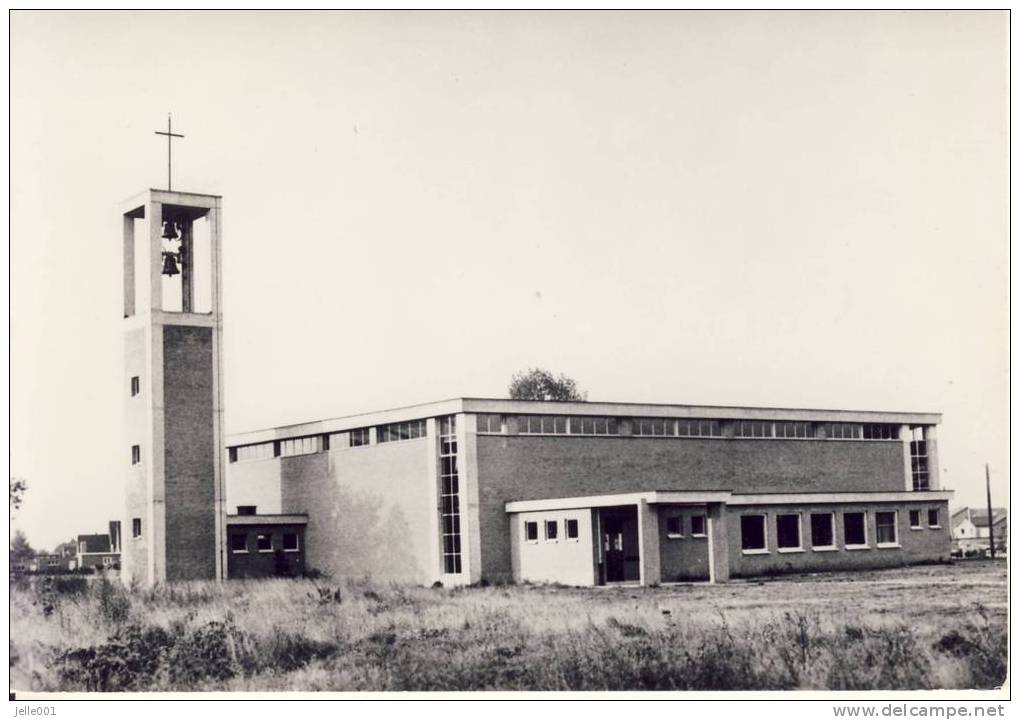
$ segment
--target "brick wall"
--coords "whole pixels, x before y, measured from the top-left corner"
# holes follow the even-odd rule
[[[214,444],[212,332],[209,328],[166,325],[164,329],[166,528],[166,571],[168,580],[215,579],[215,524],[214,479],[216,451]]]
[[[282,513],[308,513],[306,563],[308,567],[338,575],[370,575],[375,578],[425,582],[436,573],[439,559],[432,552],[434,541],[430,523],[437,512],[430,498],[428,463],[435,463],[434,437],[351,448],[343,448],[324,453],[282,458],[270,462],[279,464],[282,490]]]
[[[697,509],[689,507],[663,505],[658,507],[659,519],[659,551],[662,582],[705,580],[709,579],[709,571],[708,538],[693,536],[691,530],[691,516],[698,515],[706,518],[706,532],[707,530],[707,510],[703,508]],[[683,533],[681,537],[669,537],[666,519],[671,517],[681,517]]]
[[[284,524],[260,525],[241,524],[229,526],[227,530],[227,573],[229,578],[271,577],[278,576],[299,576],[304,572],[305,566],[304,558],[305,552],[304,526]],[[296,533],[298,537],[298,551],[283,551],[283,533]],[[233,552],[230,538],[235,535],[244,535],[246,539],[246,552]],[[270,535],[272,549],[268,551],[258,551],[256,536],[261,533]]]
[[[747,507],[729,505],[726,509],[727,532],[729,541],[731,575],[736,576],[789,571],[855,569],[901,566],[905,564],[948,559],[951,546],[950,530],[947,526],[948,501],[930,503],[893,503],[782,505]],[[742,514],[766,514],[768,554],[743,554],[741,547],[741,518]],[[776,541],[776,514],[801,513],[802,553],[779,553]],[[836,550],[819,552],[811,549],[810,517],[811,513],[834,513]],[[862,512],[866,513],[868,549],[845,550],[843,514],[848,512]],[[900,548],[878,548],[876,541],[875,511],[897,510],[897,534]],[[927,524],[926,509],[939,507],[942,524],[940,529],[930,529]],[[923,526],[919,531],[910,529],[909,512],[913,508],[921,511]]]
[[[739,492],[797,492],[902,491],[905,485],[902,442],[611,437],[495,436],[478,435],[477,444],[482,576],[489,580],[510,580],[510,548],[505,506],[508,501],[658,490],[735,490]]]

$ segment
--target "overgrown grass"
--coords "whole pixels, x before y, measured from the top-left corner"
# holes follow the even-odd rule
[[[1005,682],[1007,649],[1004,572],[997,569],[943,569],[933,574],[921,569],[714,586],[611,589],[581,589],[533,586],[450,589],[377,584],[362,579],[245,581],[177,584],[149,590],[131,590],[102,578],[39,578],[11,584],[11,678],[13,688],[46,691],[255,690],[687,690],[992,688]]]

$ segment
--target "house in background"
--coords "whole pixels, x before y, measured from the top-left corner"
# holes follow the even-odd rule
[[[77,569],[92,568],[99,570],[120,568],[120,552],[111,545],[111,538],[109,534],[95,534],[91,535],[77,535],[77,550],[75,565]]]
[[[964,507],[954,512],[952,516],[952,533],[954,549],[962,551],[985,550],[990,549],[989,534],[989,521],[987,509],[975,509]],[[1006,508],[992,508],[992,521],[991,525],[996,551],[1005,551],[1008,546],[1008,516]]]

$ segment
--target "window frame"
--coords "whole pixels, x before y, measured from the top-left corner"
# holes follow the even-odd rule
[[[132,539],[140,539],[142,536],[142,518],[138,517],[132,519]]]
[[[875,511],[876,539],[876,547],[881,548],[897,548],[901,547],[899,540],[898,517],[898,510],[889,510]],[[892,515],[892,520],[893,542],[884,542],[880,541],[881,529],[879,518],[880,515]]]
[[[272,532],[264,532],[262,533],[256,533],[256,543],[255,545],[257,553],[273,553],[272,536]],[[260,541],[262,538],[266,538],[269,544],[269,548],[263,549],[260,545]]]
[[[924,530],[924,525],[922,521],[922,511],[918,508],[908,510],[908,522],[911,530]],[[915,525],[914,518],[915,512],[917,517],[917,522]]]
[[[824,511],[822,512],[813,512],[809,513],[809,520],[811,536],[811,550],[814,552],[826,552],[839,550],[836,543],[835,522],[835,513],[831,511]],[[830,545],[815,545],[814,528],[814,517],[828,517],[829,523]]]
[[[776,532],[776,548],[778,553],[792,553],[805,552],[803,537],[802,517],[800,513],[785,512],[775,514]],[[797,546],[790,546],[780,547],[780,530],[779,523],[781,518],[788,518],[795,517],[797,524]]]
[[[927,525],[928,529],[942,529],[941,520],[941,513],[940,508],[927,508]],[[936,514],[936,524],[931,524],[931,516],[932,512]]]
[[[524,542],[531,544],[537,544],[539,541],[539,522],[536,520],[530,520],[524,519],[523,522]],[[534,527],[534,538],[529,538],[529,525]]]
[[[240,533],[230,533],[230,550],[231,554],[248,554],[249,552],[247,541],[247,533],[242,534]],[[233,541],[238,538],[244,539],[244,549],[235,549]]]
[[[757,555],[770,554],[768,539],[768,525],[766,513],[747,513],[740,515],[741,547],[741,551],[743,555]],[[761,521],[762,537],[762,548],[744,548],[744,519],[756,518]]]
[[[559,543],[559,519],[546,519],[543,523],[543,541],[549,543]],[[549,531],[550,527],[555,528],[551,537]]]
[[[568,542],[579,542],[579,532],[580,534],[579,521],[577,518],[564,518],[564,540]],[[574,534],[572,537],[570,533],[571,522],[573,524]]]
[[[668,538],[675,539],[684,538],[684,528],[683,515],[672,515],[666,517],[666,534]],[[670,530],[670,522],[675,520],[677,523],[677,528],[675,532]]]
[[[703,538],[708,536],[707,527],[708,529],[707,516],[705,513],[697,513],[690,516],[690,523],[691,527],[690,536],[693,538]],[[702,527],[700,532],[695,531],[695,520],[700,520]]]
[[[283,551],[293,553],[300,552],[300,546],[301,546],[299,533],[295,531],[296,532],[283,532],[282,537],[281,546]],[[288,536],[292,536],[294,539],[294,548],[287,548],[287,540]]]
[[[136,375],[130,377],[130,397],[137,397],[141,393],[140,384],[140,376]]]
[[[131,446],[131,464],[136,465],[141,464],[141,452],[139,444],[135,444]]]
[[[869,541],[868,522],[868,513],[865,511],[843,511],[843,545],[845,550],[870,550],[871,546]],[[863,543],[852,543],[848,542],[846,533],[847,529],[846,519],[848,515],[858,515],[862,516],[862,525],[864,538]]]

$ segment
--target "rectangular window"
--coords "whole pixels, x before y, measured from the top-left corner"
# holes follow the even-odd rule
[[[780,551],[798,550],[802,549],[801,541],[800,514],[781,514],[776,516],[777,544],[777,549]]]
[[[927,446],[922,427],[911,428],[910,452],[911,456],[912,487],[914,491],[929,491],[929,472]]]
[[[132,376],[130,380],[130,393],[132,397],[136,396],[140,394],[140,380],[139,376]]]
[[[411,421],[394,423],[387,425],[377,427],[377,441],[381,443],[422,438],[426,436],[426,421],[425,419]]]
[[[927,510],[928,518],[928,526],[931,528],[941,528],[940,520],[940,516],[939,509],[936,508],[932,508]]]
[[[564,521],[565,527],[565,535],[567,540],[577,540],[579,537],[579,524],[577,519],[567,519]]]
[[[269,459],[275,457],[275,442],[270,442],[260,443],[232,448],[231,458],[231,462],[251,461]]]
[[[132,445],[131,448],[131,461],[133,465],[141,463],[140,446],[138,445]]]
[[[232,533],[230,537],[231,553],[247,553],[247,538],[246,534],[240,533]]]
[[[750,421],[743,420],[734,422],[734,436],[744,438],[768,438],[773,437],[774,424],[770,421]]]
[[[256,515],[257,506],[251,505],[247,505],[243,506],[237,506],[237,514],[240,516],[252,516]]]
[[[286,552],[295,552],[299,551],[299,545],[298,534],[285,532],[283,535],[283,550]]]
[[[456,433],[456,415],[438,418],[438,425],[440,452],[440,462],[439,475],[440,521],[444,572],[450,574],[460,574],[462,570],[459,491],[458,448]]]
[[[864,512],[847,512],[843,514],[844,532],[844,543],[846,547],[867,547],[866,517]]]
[[[349,446],[352,447],[364,446],[369,444],[369,428],[361,428],[359,429],[351,430],[349,434]]]
[[[787,439],[805,439],[814,437],[813,426],[808,422],[775,422],[775,437]]]
[[[766,524],[764,515],[745,515],[741,517],[741,543],[742,551],[747,554],[758,553],[767,553]]]
[[[538,542],[538,523],[535,521],[525,521],[524,525],[525,529],[525,539],[529,542]]]
[[[909,521],[911,529],[921,529],[922,527],[921,510],[909,510]]]
[[[863,430],[861,424],[855,423],[830,423],[826,425],[826,437],[829,439],[847,440],[854,439],[861,439]]]
[[[694,537],[704,537],[706,534],[706,517],[703,515],[692,515],[690,519],[691,525],[691,535]]]
[[[477,432],[482,433],[493,433],[497,434],[502,433],[502,416],[497,414],[477,414]]]
[[[655,437],[676,436],[677,432],[676,428],[677,424],[675,420],[671,419],[647,418],[635,418],[633,421],[633,434],[639,436],[650,436]]]
[[[667,536],[672,537],[683,537],[683,520],[682,516],[673,516],[671,517],[667,517],[666,524]]]
[[[682,437],[722,437],[722,426],[719,420],[681,419],[677,421],[677,434]]]
[[[868,423],[863,425],[863,431],[862,435],[864,440],[899,440],[899,425],[891,424],[886,424]]]
[[[142,523],[141,518],[132,518],[132,537],[136,538],[140,538],[142,534]]]
[[[280,457],[286,457],[317,453],[322,451],[322,435],[318,435],[308,437],[287,439],[280,441]]]
[[[835,545],[834,538],[834,517],[832,513],[813,513],[811,516],[811,536],[812,548],[815,550],[834,549]]]
[[[556,541],[558,538],[558,521],[554,520],[547,520],[545,523],[545,541]]]
[[[876,539],[879,547],[896,546],[898,541],[897,534],[897,511],[883,511],[875,513],[876,525]]]
[[[587,417],[540,415],[524,415],[518,417],[518,432],[522,434],[554,434],[614,435],[618,434],[617,422],[616,418],[598,417]]]
[[[256,537],[256,544],[258,552],[271,552],[272,550],[271,534],[265,533],[259,533]]]

